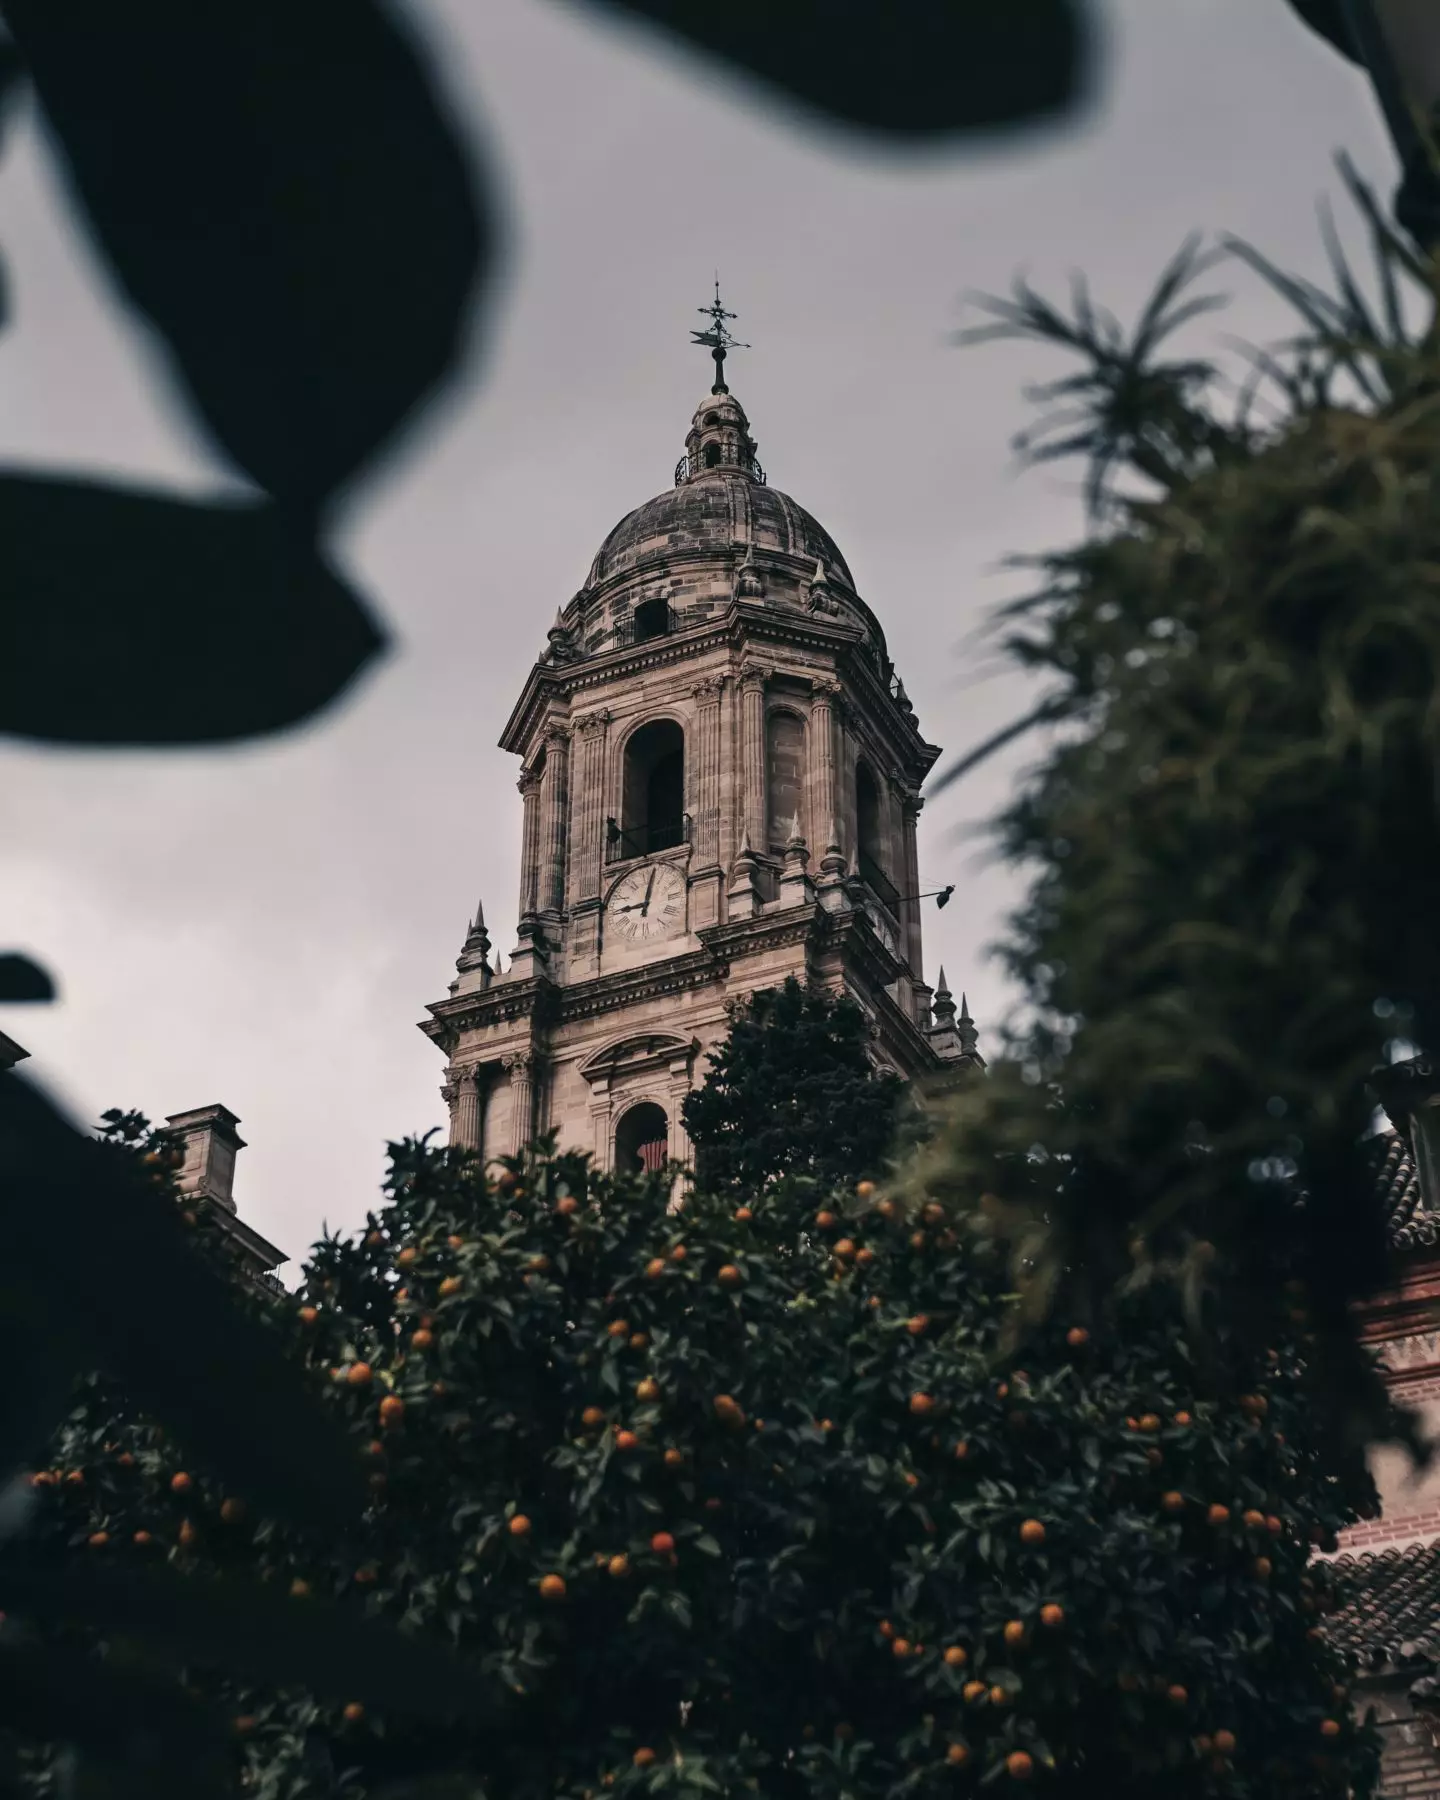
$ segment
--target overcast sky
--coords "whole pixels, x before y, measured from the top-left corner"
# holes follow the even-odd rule
[[[441,1056],[415,1027],[427,1002],[443,997],[477,892],[501,948],[515,941],[520,813],[514,762],[494,742],[557,607],[580,586],[597,545],[620,516],[665,487],[711,367],[687,341],[717,265],[746,350],[729,367],[770,478],[828,526],[882,623],[927,735],[954,753],[1010,717],[1026,698],[1014,679],[980,682],[959,641],[1015,580],[996,571],[1002,557],[1068,542],[1080,527],[1074,473],[1017,474],[1007,445],[1027,416],[1021,385],[1059,367],[1031,347],[949,348],[966,290],[1003,291],[1019,268],[1055,294],[1082,267],[1102,299],[1129,318],[1187,230],[1236,231],[1288,266],[1322,272],[1315,208],[1344,146],[1388,196],[1394,174],[1366,83],[1298,25],[1282,0],[1112,0],[1104,91],[1083,124],[920,163],[888,163],[797,127],[653,45],[544,0],[429,0],[415,8],[467,131],[499,161],[512,218],[512,257],[487,352],[408,455],[373,483],[355,510],[341,551],[392,626],[397,648],[322,725],[255,750],[100,756],[0,744],[0,944],[29,950],[59,975],[59,1006],[0,1009],[0,1025],[34,1052],[31,1065],[88,1123],[110,1104],[163,1115],[220,1100],[242,1117],[237,1194],[244,1217],[296,1255],[328,1224],[353,1227],[377,1201],[387,1141],[442,1123]],[[0,233],[15,317],[0,345],[0,458],[212,488],[230,478],[167,398],[143,335],[113,299],[72,227],[33,119],[25,120],[0,160]],[[923,885],[959,884],[948,911],[926,910],[927,966],[967,990],[983,1036],[1013,999],[984,954],[1020,889],[1014,873],[981,868],[955,830],[994,811],[1024,758],[1015,755],[930,806],[920,828]],[[1239,270],[1222,278],[1236,303],[1207,333],[1267,339],[1287,323],[1283,310]]]

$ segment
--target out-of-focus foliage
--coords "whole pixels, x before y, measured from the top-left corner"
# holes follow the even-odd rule
[[[1209,1306],[1224,1394],[1199,1380],[1170,1277],[1133,1281],[1082,1321],[1057,1316],[1027,1346],[1022,1367],[1000,1347],[1015,1301],[1000,1241],[962,1234],[948,1202],[782,1180],[749,1196],[694,1194],[673,1211],[670,1178],[613,1180],[544,1146],[488,1180],[468,1152],[392,1146],[391,1199],[356,1237],[317,1245],[300,1293],[275,1301],[275,1330],[369,1464],[373,1503],[357,1536],[296,1531],[262,1513],[110,1387],[91,1384],[36,1475],[37,1514],[25,1556],[35,1569],[121,1571],[167,1564],[184,1583],[253,1577],[303,1624],[320,1605],[456,1647],[493,1690],[481,1709],[453,1725],[420,1724],[367,1701],[363,1656],[344,1665],[353,1692],[238,1678],[202,1655],[190,1659],[188,1686],[233,1723],[233,1762],[258,1800],[362,1799],[447,1779],[468,1797],[722,1794],[952,1800],[991,1781],[1075,1800],[1227,1796],[1308,1800],[1323,1779],[1363,1800],[1374,1791],[1376,1734],[1347,1718],[1344,1665],[1322,1637],[1328,1584],[1308,1559],[1375,1497],[1368,1481],[1336,1481],[1307,1396],[1304,1331],[1287,1322],[1255,1358]],[[32,1747],[25,1792],[49,1795],[53,1757]]]
[[[1188,1258],[1197,1297],[1214,1287],[1251,1343],[1270,1341],[1286,1276],[1307,1284],[1316,1402],[1344,1445],[1391,1430],[1379,1384],[1355,1342],[1346,1306],[1386,1276],[1384,1221],[1361,1143],[1375,1103],[1366,1076],[1397,1037],[1432,1045],[1440,1034],[1440,823],[1437,819],[1440,633],[1440,344],[1430,326],[1438,275],[1400,242],[1347,169],[1374,241],[1377,297],[1372,303],[1336,248],[1333,292],[1277,273],[1252,250],[1230,246],[1296,304],[1301,328],[1292,340],[1256,358],[1251,382],[1233,399],[1210,361],[1163,355],[1166,331],[1212,303],[1184,295],[1202,261],[1190,244],[1170,268],[1131,338],[1078,287],[1067,315],[1022,284],[975,336],[1020,335],[1078,352],[1082,370],[1036,394],[1056,411],[1021,446],[1033,456],[1080,454],[1090,461],[1094,526],[1082,544],[1043,558],[1039,590],[1004,609],[995,629],[1011,662],[1048,680],[1041,711],[1062,727],[997,823],[1000,849],[1035,877],[1001,950],[1036,1016],[986,1082],[965,1090],[917,1179],[1005,1218],[1034,1317],[1155,1254]]]
[[[713,1192],[755,1191],[781,1176],[806,1176],[826,1188],[882,1174],[894,1146],[905,1083],[896,1075],[876,1068],[869,1055],[870,1026],[859,1006],[847,997],[838,998],[789,978],[780,988],[757,991],[734,1009],[725,1039],[713,1054],[703,1082],[684,1099],[681,1116],[696,1151],[700,1181]]]

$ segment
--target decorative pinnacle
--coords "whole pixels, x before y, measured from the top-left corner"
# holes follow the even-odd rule
[[[696,309],[711,320],[709,328],[701,331],[692,330],[692,342],[710,348],[715,365],[715,378],[711,392],[716,393],[729,393],[724,374],[724,363],[728,349],[751,347],[732,336],[725,321],[738,317],[735,313],[726,310],[721,303],[717,272],[715,276],[715,296],[711,305]]]

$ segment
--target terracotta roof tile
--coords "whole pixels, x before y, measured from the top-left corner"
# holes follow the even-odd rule
[[[1377,1186],[1383,1204],[1392,1245],[1400,1249],[1414,1249],[1440,1242],[1440,1215],[1426,1209],[1422,1198],[1418,1173],[1405,1139],[1398,1132],[1388,1131],[1370,1139],[1367,1147],[1371,1157]]]
[[[1440,1540],[1358,1556],[1342,1555],[1330,1563],[1339,1603],[1325,1624],[1326,1636],[1359,1665],[1404,1664],[1423,1658],[1440,1662]]]

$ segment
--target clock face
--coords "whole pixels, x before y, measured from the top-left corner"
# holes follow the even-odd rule
[[[673,864],[643,865],[628,872],[612,890],[607,907],[608,930],[620,943],[643,944],[676,935],[685,928],[685,879]]]
[[[896,934],[886,917],[876,908],[868,908],[867,913],[876,934],[889,952],[893,955],[898,955],[898,944]]]

